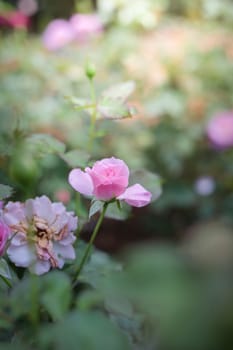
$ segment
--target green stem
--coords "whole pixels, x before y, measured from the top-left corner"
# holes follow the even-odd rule
[[[93,146],[93,142],[95,137],[95,131],[96,117],[97,113],[96,106],[96,98],[94,86],[93,79],[90,79],[90,89],[91,99],[94,107],[93,110],[91,117],[90,125],[89,130],[89,140],[88,149],[90,153],[91,151]]]
[[[39,289],[38,280],[37,276],[31,275],[31,304],[30,315],[30,319],[35,330],[37,328],[39,320]]]
[[[103,209],[95,227],[95,228],[91,236],[91,238],[89,242],[85,252],[78,269],[75,274],[73,279],[74,283],[75,283],[79,276],[86,262],[88,257],[94,241],[96,237],[100,227],[103,221],[108,205],[108,203],[106,202],[103,207]]]
[[[12,288],[12,285],[10,281],[5,277],[1,275],[0,276],[5,283],[9,288]]]
[[[76,192],[75,197],[75,203],[77,217],[78,215],[79,217],[82,212],[81,205],[82,207],[81,202],[81,197],[79,192]]]

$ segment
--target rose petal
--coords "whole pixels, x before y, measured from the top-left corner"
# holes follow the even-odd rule
[[[72,212],[68,212],[67,214],[69,215],[68,230],[71,231],[75,231],[77,229],[78,225],[78,217],[73,215],[76,215]]]
[[[61,245],[58,243],[54,243],[53,249],[56,254],[61,257],[65,259],[75,259],[75,251],[72,245],[68,245],[64,246],[65,245]]]
[[[66,212],[57,217],[55,222],[54,222],[52,226],[54,230],[58,233],[65,227],[68,223],[69,218]]]
[[[61,240],[60,239],[59,244],[63,245],[64,246],[70,245],[70,244],[74,243],[74,242],[76,239],[76,237],[71,233],[65,237]]]
[[[68,180],[71,186],[77,191],[82,194],[87,196],[91,196],[93,193],[94,186],[91,178],[90,175],[84,172],[80,169],[73,169],[69,174],[69,176]]]
[[[36,260],[36,256],[34,251],[32,250],[34,249],[27,244],[23,244],[25,245],[18,246],[10,245],[10,246],[7,251],[9,258],[16,266],[24,267],[28,267]]]
[[[35,274],[37,275],[41,275],[49,271],[51,266],[50,262],[49,261],[39,260],[37,261],[33,264],[30,267],[30,271]]]
[[[123,200],[128,204],[132,206],[138,207],[142,207],[145,206],[150,203],[152,195],[149,191],[147,191],[144,187],[139,184],[135,184],[135,185],[128,187],[124,193],[117,197],[118,198],[116,199]]]
[[[111,200],[111,199],[116,197],[123,193],[124,193],[125,187],[120,186],[122,185],[114,184],[108,184],[106,185],[100,185],[95,188],[94,194],[97,199],[102,200]]]
[[[20,232],[15,235],[13,237],[11,241],[11,244],[15,246],[21,246],[25,244],[27,244],[27,238],[25,233],[21,232]]]
[[[64,213],[65,211],[66,213],[66,209],[65,207],[62,203],[58,202],[54,202],[56,203],[52,203],[52,208],[54,212],[58,215],[60,215]]]
[[[25,221],[24,208],[24,207],[21,203],[17,202],[9,202],[5,207],[3,212],[3,216],[5,221],[7,225],[15,225],[19,223],[21,221]]]

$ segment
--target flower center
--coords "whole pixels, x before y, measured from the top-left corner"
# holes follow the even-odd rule
[[[110,168],[111,169],[107,169],[106,172],[106,176],[109,177],[113,177],[115,175],[115,171],[114,170]]]

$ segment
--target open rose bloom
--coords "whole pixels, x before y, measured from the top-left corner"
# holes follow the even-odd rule
[[[43,196],[28,200],[24,203],[16,202],[9,202],[5,207],[3,211],[3,217],[6,223],[10,227],[11,233],[11,239],[9,247],[7,251],[10,260],[17,266],[28,268],[34,273],[38,275],[44,274],[52,268],[62,268],[66,259],[71,260],[75,258],[75,252],[72,245],[76,239],[72,232],[77,228],[77,219],[72,212],[67,212],[63,204],[58,202],[52,203],[47,196]]]
[[[138,207],[142,207],[150,203],[152,194],[139,184],[128,187],[129,181],[129,170],[126,164],[121,160],[113,157],[100,160],[95,163],[92,168],[87,168],[83,171],[77,168],[72,170],[69,175],[69,182],[75,190],[86,196],[94,196],[96,199],[104,201],[117,200],[122,200],[132,206]]]

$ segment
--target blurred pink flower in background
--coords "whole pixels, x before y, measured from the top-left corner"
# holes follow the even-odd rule
[[[31,16],[35,14],[38,10],[38,4],[36,0],[19,0],[17,6],[20,12],[28,16]]]
[[[195,181],[194,188],[197,194],[201,195],[202,196],[206,196],[210,195],[214,192],[216,185],[215,180],[210,176],[201,176]]]
[[[103,30],[103,26],[99,18],[96,14],[76,14],[71,17],[69,21],[62,19],[57,19],[50,22],[46,28],[42,36],[42,40],[44,45],[47,49],[51,51],[55,51],[62,48],[68,44],[75,40],[80,41],[86,41],[94,35],[98,34]]]
[[[34,273],[38,275],[44,274],[52,268],[62,268],[66,259],[73,260],[75,257],[75,252],[72,245],[76,239],[72,232],[77,228],[77,218],[73,212],[67,212],[63,204],[58,202],[52,203],[47,196],[41,196],[34,199],[28,199],[25,203],[15,202],[8,202],[3,211],[3,218],[11,230],[11,241],[7,253],[11,261],[17,266],[28,268]]]
[[[67,204],[70,200],[70,192],[65,189],[61,189],[57,191],[56,191],[54,195],[57,200],[63,202],[61,203]]]
[[[129,170],[126,164],[121,160],[113,157],[111,158],[106,158],[99,161],[95,162],[92,168],[87,168],[83,171],[77,168],[72,170],[69,175],[69,182],[74,189],[84,195],[89,196],[93,196],[99,200],[108,201],[114,199],[119,200],[123,200],[131,206],[140,207],[144,206],[150,203],[152,194],[139,184],[128,187],[129,179]]]
[[[233,146],[233,111],[223,111],[225,112],[220,112],[214,115],[207,125],[207,135],[211,143],[217,148],[221,149],[225,149]]]
[[[27,29],[30,23],[30,19],[24,14],[19,11],[10,11],[12,12],[0,13],[0,27],[5,27],[17,29]]]
[[[72,27],[75,34],[75,39],[80,41],[84,41],[88,39],[92,36],[102,32],[103,28],[103,25],[99,17],[95,14],[74,14],[70,19],[70,23]]]
[[[5,249],[6,243],[10,234],[10,230],[9,228],[4,221],[3,218],[0,217],[0,257],[3,254]]]
[[[46,49],[50,51],[55,51],[62,48],[63,47],[70,43],[74,38],[74,33],[72,28],[69,22],[65,20],[61,19],[57,19],[52,21],[51,21],[46,28],[42,36],[42,41]]]

